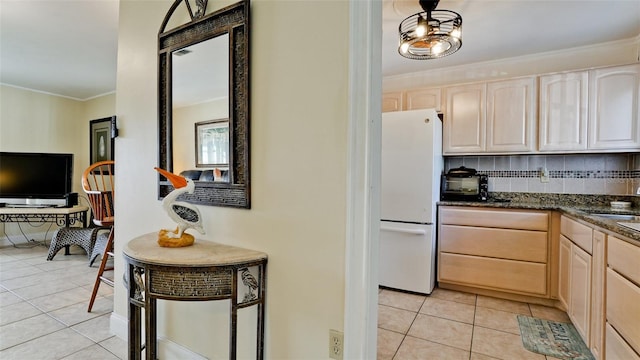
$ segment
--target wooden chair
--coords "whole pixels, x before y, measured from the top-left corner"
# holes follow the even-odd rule
[[[113,280],[103,275],[105,271],[113,270],[113,267],[107,268],[108,259],[113,257],[114,221],[114,161],[111,160],[94,163],[85,170],[82,176],[82,186],[88,198],[93,214],[93,220],[94,224],[100,227],[107,227],[110,229],[104,249],[102,252],[102,257],[87,312],[91,312],[101,281],[112,287],[114,284]]]

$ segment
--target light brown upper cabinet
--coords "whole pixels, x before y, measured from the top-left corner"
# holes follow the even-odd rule
[[[540,77],[539,114],[539,149],[543,151],[586,150],[587,146],[588,87],[588,71],[544,75]]]
[[[537,108],[536,103],[537,90],[535,76],[496,82],[487,83],[487,106],[486,151],[491,152],[527,152],[534,151],[536,147],[536,112]]]
[[[399,91],[397,92],[391,92],[383,93],[382,98],[382,112],[386,112],[399,111],[403,110],[403,93]]]
[[[454,86],[445,88],[446,108],[443,131],[444,132],[443,147],[444,154],[510,153],[523,153],[535,151],[536,141],[536,77],[526,77],[501,81]]]
[[[432,108],[439,112],[441,111],[442,107],[441,95],[442,91],[440,88],[422,88],[412,90],[392,92],[385,92],[382,96],[382,112],[387,112],[407,110],[426,109],[430,109]]]
[[[486,148],[485,136],[486,120],[485,108],[486,104],[486,83],[480,83],[448,87],[445,88],[446,108],[443,124],[443,154],[453,154],[464,153],[471,154],[484,152]]]
[[[444,113],[443,130],[443,155],[517,154],[532,153],[621,152],[640,151],[640,63],[587,70],[515,78],[503,80],[454,85],[441,88],[425,88],[383,93],[383,112],[433,108]]]
[[[406,106],[406,110],[429,109],[434,108],[437,112],[441,112],[441,92],[442,92],[440,88],[425,88],[421,89],[409,90],[405,92]]]
[[[622,66],[592,70],[590,74],[589,129],[588,148],[605,150],[626,149],[634,151],[640,151],[640,64]]]
[[[575,152],[584,151],[640,151],[640,64],[635,64],[568,73],[544,75],[540,77],[540,89],[539,150],[543,152],[550,151]]]

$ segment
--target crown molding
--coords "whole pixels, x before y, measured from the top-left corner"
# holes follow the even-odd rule
[[[627,64],[640,61],[640,35],[627,39],[529,55],[494,60],[431,70],[384,77],[383,82],[383,91],[396,91],[410,88],[438,86],[476,81],[494,80],[514,77],[593,68],[598,67]]]

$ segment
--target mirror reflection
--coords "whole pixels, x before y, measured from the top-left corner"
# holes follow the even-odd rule
[[[228,171],[229,162],[229,36],[227,33],[172,52],[172,96],[173,138],[175,143],[180,145],[173,148],[174,172],[179,173],[190,170],[213,170]]]

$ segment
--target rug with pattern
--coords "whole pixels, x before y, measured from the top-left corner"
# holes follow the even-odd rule
[[[595,360],[590,351],[582,340],[579,334],[573,325],[569,323],[563,323],[530,317],[522,315],[517,316],[520,329],[522,341],[525,348],[530,351],[562,359],[583,360]]]

